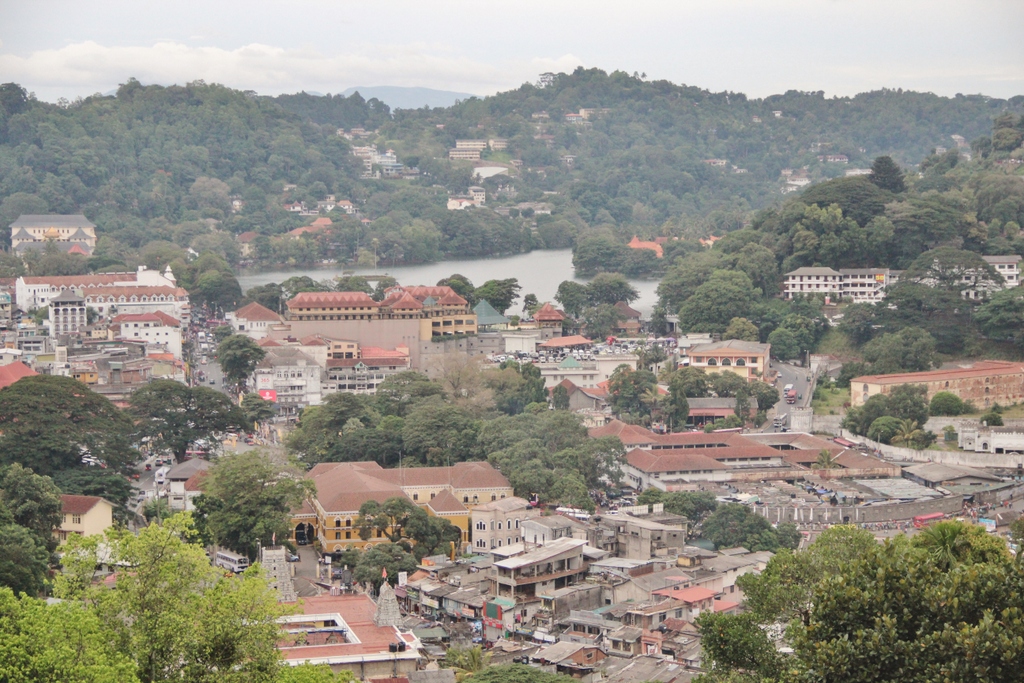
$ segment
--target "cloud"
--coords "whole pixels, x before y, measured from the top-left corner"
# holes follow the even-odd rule
[[[87,40],[56,49],[35,51],[27,56],[0,53],[0,73],[47,98],[106,91],[134,76],[144,83],[173,84],[200,79],[268,94],[313,89],[333,93],[355,85],[419,86],[483,94],[488,94],[534,80],[543,71],[570,71],[583,62],[572,54],[549,58],[515,59],[487,63],[456,54],[449,46],[425,43],[365,46],[344,54],[329,55],[311,48],[289,49],[254,43],[231,50],[218,47],[197,47],[171,41],[159,42],[151,46],[106,46]]]

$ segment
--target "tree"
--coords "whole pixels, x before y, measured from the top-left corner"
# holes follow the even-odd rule
[[[217,460],[208,471],[208,475],[203,481],[203,494],[218,501],[216,509],[208,515],[206,523],[216,543],[255,559],[257,544],[270,545],[274,536],[282,541],[289,537],[290,511],[299,506],[312,491],[312,482],[302,476],[302,470],[292,464],[282,464],[271,453],[256,448]]]
[[[590,307],[583,310],[583,321],[586,334],[595,339],[600,339],[613,335],[618,328],[620,323],[624,319],[621,312],[615,306],[607,304],[602,304]]]
[[[45,543],[32,530],[11,522],[3,523],[4,510],[0,509],[0,588],[5,587],[17,593],[25,593],[31,596],[38,596],[45,586],[50,555]]]
[[[474,290],[475,299],[488,301],[499,313],[503,313],[511,307],[513,302],[517,299],[522,288],[515,277],[499,280],[489,280]]]
[[[759,380],[748,383],[747,388],[752,396],[756,399],[759,411],[766,411],[776,404],[780,399],[780,391],[773,386]]]
[[[756,342],[759,341],[758,327],[745,318],[736,317],[731,319],[722,336],[723,339],[733,339]]]
[[[879,374],[891,374],[901,372],[916,372],[928,370],[937,364],[935,352],[936,346],[935,340],[927,331],[913,327],[907,327],[896,333],[887,333],[867,343],[863,348],[863,355],[866,361],[872,364],[872,372]]]
[[[765,518],[755,514],[747,506],[736,504],[720,505],[705,521],[702,532],[703,536],[714,543],[719,548],[742,546],[750,550],[765,550],[774,551],[780,547],[778,533]]]
[[[203,547],[190,542],[195,532],[187,512],[146,527],[136,534],[109,530],[105,542],[115,571],[116,591],[97,587],[89,581],[71,580],[76,574],[58,579],[56,594],[70,603],[78,602],[92,609],[107,628],[109,642],[132,661],[141,682],[177,680],[272,681],[280,665],[276,644],[281,632],[276,620],[285,612],[257,568],[229,578],[211,564]],[[90,573],[97,563],[98,542],[75,536],[65,550]]]
[[[4,468],[0,468],[0,508],[5,508],[14,523],[34,533],[38,541],[51,552],[55,549],[57,544],[52,532],[60,526],[62,519],[62,511],[61,492],[49,477],[37,475],[29,469],[16,463]]]
[[[980,421],[991,427],[992,426],[996,427],[1003,426],[1003,417],[997,412],[991,411],[981,416]]]
[[[915,422],[919,425],[923,425],[928,419],[928,405],[926,401],[927,391],[926,387],[919,385],[903,384],[893,388],[888,397],[887,408],[888,414],[899,419]]]
[[[962,399],[952,392],[940,391],[933,396],[929,406],[929,414],[935,416],[956,416],[966,412],[965,405]]]
[[[127,657],[117,651],[109,639],[107,630],[96,614],[82,605],[65,603],[50,604],[26,595],[18,597],[10,590],[0,587],[0,618],[5,626],[0,632],[0,680],[12,683],[97,683],[104,681],[123,683],[137,683],[134,665]]]
[[[726,673],[735,673],[753,678],[739,680],[775,681],[782,671],[784,658],[779,653],[765,630],[761,628],[752,614],[730,615],[705,612],[698,617],[696,624],[700,630],[703,656],[714,665],[707,668],[715,675]]]
[[[405,420],[402,431],[402,438],[406,453],[422,463],[437,466],[478,458],[477,434],[480,427],[471,412],[464,407],[436,402],[424,402],[411,411]]]
[[[255,369],[258,363],[263,360],[266,354],[265,350],[248,337],[243,335],[233,335],[222,340],[217,348],[217,358],[227,380],[237,386],[244,385]]]
[[[801,355],[799,344],[795,335],[788,329],[782,327],[771,332],[766,340],[771,346],[773,355],[780,360],[789,360],[797,358]]]
[[[865,435],[870,439],[885,444],[890,444],[901,428],[902,421],[895,417],[884,415],[875,419],[871,424]]]
[[[597,274],[586,286],[586,295],[588,303],[595,307],[604,304],[613,305],[619,302],[631,303],[639,297],[639,293],[622,274],[602,272]]]
[[[84,466],[73,469],[64,470],[55,474],[52,479],[61,493],[76,495],[99,496],[114,504],[114,520],[126,526],[132,516],[127,507],[130,498],[135,492],[131,483],[125,476],[108,468]]]
[[[576,318],[580,316],[589,303],[588,291],[585,285],[572,281],[567,280],[562,282],[559,286],[555,295],[555,300],[560,304],[567,315]]]
[[[841,468],[835,457],[827,448],[823,448],[819,452],[818,456],[812,468],[813,469],[823,469],[827,470]]]
[[[560,674],[544,672],[534,667],[518,664],[491,666],[479,672],[464,680],[469,683],[571,683],[574,679]]]
[[[243,396],[240,407],[242,413],[247,426],[266,422],[273,418],[276,413],[274,403],[264,399],[254,392]]]
[[[355,522],[355,527],[358,531],[360,538],[365,541],[385,537],[392,543],[396,544],[408,537],[407,528],[411,520],[416,513],[426,513],[405,496],[395,496],[382,503],[372,500],[367,501],[360,506],[359,515]]]
[[[976,253],[952,247],[938,247],[922,254],[912,262],[901,278],[929,286],[949,290],[958,294],[965,290],[975,290],[983,294],[1000,290],[1003,284],[1003,278],[994,267],[985,261]]]
[[[669,375],[668,382],[670,386],[673,379],[678,381],[686,397],[691,398],[702,398],[708,396],[709,391],[708,374],[701,368],[690,367],[688,366],[676,370]]]
[[[1012,341],[1018,349],[1024,349],[1024,292],[1015,286],[994,293],[978,308],[975,319],[982,333],[990,339]]]
[[[447,668],[455,669],[463,674],[471,674],[476,673],[486,668],[489,664],[491,657],[490,653],[485,653],[480,645],[466,648],[448,647],[444,658]]]
[[[741,272],[716,270],[706,282],[698,287],[692,296],[685,301],[679,310],[680,324],[685,331],[723,333],[734,317],[747,317],[755,300],[761,295],[760,290],[756,289],[748,276]]]
[[[375,407],[382,415],[393,415],[404,418],[412,408],[420,402],[435,397],[443,396],[444,392],[443,387],[438,383],[429,379],[426,375],[413,371],[406,371],[389,376],[378,385],[375,397]]]
[[[897,194],[905,191],[904,174],[890,156],[879,156],[874,160],[868,180],[880,188]]]
[[[687,386],[684,378],[678,373],[673,373],[668,383],[669,393],[667,398],[662,407],[662,411],[672,431],[685,429],[689,413],[689,405],[686,392]]]
[[[369,546],[360,556],[359,560],[353,571],[355,579],[360,582],[373,584],[376,589],[384,582],[383,573],[386,568],[388,580],[392,582],[397,581],[400,572],[412,572],[416,569],[417,561],[414,555],[401,545],[390,543],[380,543]]]
[[[642,416],[649,413],[642,399],[643,395],[649,390],[656,387],[656,378],[649,370],[633,370],[624,364],[615,369],[609,380],[608,391],[609,403],[614,411],[618,414],[627,414],[637,416]]]
[[[568,410],[570,405],[568,392],[564,385],[558,383],[551,391],[551,397],[552,405],[555,410]]]
[[[225,394],[205,387],[189,387],[175,381],[156,379],[132,394],[129,403],[129,411],[136,419],[137,434],[141,438],[149,438],[156,449],[171,453],[177,462],[183,462],[189,449],[199,441],[204,440],[211,444],[220,443],[213,435],[231,428],[241,428],[246,426],[246,417]]]
[[[130,444],[131,421],[104,397],[91,391],[83,384],[67,377],[40,375],[23,378],[0,391],[0,465],[18,463],[44,476],[80,466],[85,453],[119,471],[126,471],[138,456]]]

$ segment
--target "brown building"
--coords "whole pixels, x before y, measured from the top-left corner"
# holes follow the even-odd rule
[[[1004,361],[981,361],[969,367],[937,370],[924,372],[861,376],[851,379],[851,405],[856,406],[862,405],[872,396],[878,394],[889,394],[894,387],[905,384],[925,386],[928,400],[941,391],[950,392],[980,408],[987,408],[996,403],[1007,405],[1024,401],[1024,364]]]

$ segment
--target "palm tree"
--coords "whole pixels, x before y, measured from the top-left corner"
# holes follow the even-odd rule
[[[924,435],[917,422],[909,419],[902,419],[900,424],[891,440],[892,443],[909,447],[913,447],[921,440]]]
[[[813,469],[838,469],[840,466],[830,451],[823,448],[819,453],[814,465]]]
[[[943,571],[947,571],[964,558],[965,553],[970,549],[970,543],[966,525],[956,522],[940,522],[924,528],[915,540],[918,545],[925,549],[936,566]]]

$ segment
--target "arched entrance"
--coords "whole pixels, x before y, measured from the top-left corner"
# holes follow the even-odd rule
[[[296,544],[301,546],[310,544],[315,537],[314,527],[310,524],[306,523],[299,523],[295,529],[295,538]]]

